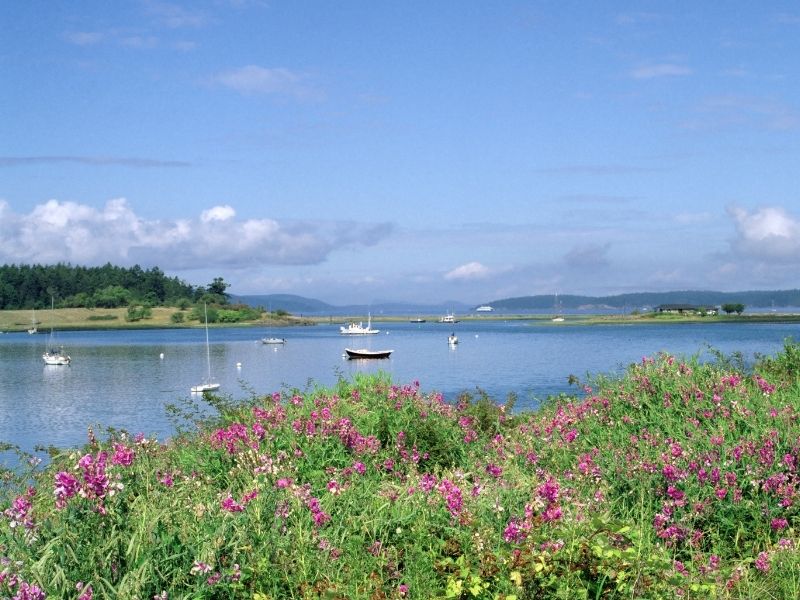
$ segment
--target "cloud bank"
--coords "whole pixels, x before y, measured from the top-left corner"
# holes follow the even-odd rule
[[[51,200],[37,206],[28,214],[16,214],[5,201],[0,200],[0,263],[52,264],[60,262],[85,265],[112,263],[123,265],[141,264],[176,270],[219,267],[240,268],[275,265],[313,265],[325,261],[332,252],[375,245],[392,233],[392,225],[312,221],[279,222],[271,219],[237,219],[234,208],[226,205],[203,210],[198,217],[174,220],[146,220],[136,215],[124,198],[109,200],[101,209],[78,203]]]

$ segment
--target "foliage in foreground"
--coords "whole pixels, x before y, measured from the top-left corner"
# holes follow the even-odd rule
[[[0,534],[0,596],[16,598],[253,598],[465,598],[498,599],[548,598],[797,597],[800,592],[800,564],[797,539],[800,449],[799,398],[800,348],[788,342],[781,355],[764,359],[748,374],[724,361],[711,365],[661,354],[631,366],[622,378],[594,380],[581,397],[554,397],[534,413],[512,414],[509,407],[465,396],[453,407],[436,394],[423,394],[417,385],[394,386],[385,376],[357,377],[330,390],[272,395],[238,405],[212,398],[219,415],[167,443],[116,433],[103,442],[92,438],[84,449],[56,455],[45,469],[17,479],[7,476]]]

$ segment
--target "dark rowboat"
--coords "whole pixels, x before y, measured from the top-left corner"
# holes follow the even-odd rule
[[[345,348],[345,352],[349,359],[381,359],[388,358],[393,350],[387,350],[373,351],[365,349],[353,349]]]

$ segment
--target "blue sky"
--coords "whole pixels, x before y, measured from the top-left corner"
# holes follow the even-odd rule
[[[337,304],[389,301],[478,303],[506,297],[552,293],[602,294],[683,289],[749,290],[800,287],[800,7],[794,2],[428,2],[247,0],[80,2],[34,0],[0,5],[4,32],[0,39],[0,263],[154,265],[197,286],[222,275],[233,293],[297,293]]]

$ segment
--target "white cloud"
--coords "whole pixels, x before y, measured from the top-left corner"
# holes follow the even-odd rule
[[[664,77],[684,76],[692,74],[693,71],[689,68],[684,66],[670,63],[660,63],[641,66],[631,71],[631,76],[636,79],[648,79]]]
[[[733,243],[734,249],[736,253],[745,257],[760,261],[800,262],[800,222],[780,207],[764,207],[751,213],[741,207],[730,207],[728,211],[735,223],[737,236]]]
[[[255,65],[249,65],[220,73],[213,77],[214,82],[246,95],[256,94],[271,95],[286,95],[301,98],[312,98],[320,95],[307,83],[307,78],[286,68],[267,68]]]
[[[339,250],[374,245],[392,233],[392,225],[325,222],[298,222],[282,223],[269,219],[237,220],[234,209],[229,205],[218,206],[202,211],[198,217],[174,220],[147,220],[136,215],[124,198],[109,200],[101,209],[73,202],[50,200],[37,206],[28,214],[15,214],[6,201],[0,201],[0,263],[34,263],[51,264],[59,262],[87,265],[107,263],[153,265],[174,270],[226,266],[232,268],[275,265],[308,265],[322,263],[330,254]]]
[[[224,205],[222,206],[216,206],[210,209],[202,211],[200,218],[203,223],[207,223],[215,221],[226,221],[232,219],[236,214],[234,209],[228,205]]]
[[[489,269],[481,263],[473,261],[462,265],[446,273],[443,277],[447,280],[457,280],[466,281],[486,278],[490,273]]]

